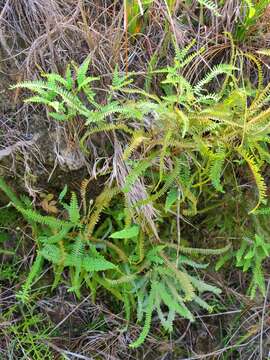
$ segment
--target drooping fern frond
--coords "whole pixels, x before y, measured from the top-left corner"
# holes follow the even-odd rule
[[[200,95],[202,91],[204,86],[211,82],[213,79],[217,78],[218,75],[227,74],[227,75],[231,74],[233,70],[237,70],[237,68],[231,65],[225,64],[218,64],[220,65],[216,65],[204,78],[200,80],[194,88],[194,92],[199,95]]]
[[[221,291],[218,287],[208,284],[194,276],[188,275],[187,275],[189,279],[196,289],[198,289],[200,293],[207,292],[211,292],[214,294],[218,295],[222,292]]]
[[[85,143],[89,137],[90,138],[92,134],[98,133],[107,132],[115,130],[122,130],[129,134],[133,135],[133,131],[126,125],[118,122],[117,124],[113,123],[109,123],[99,122],[97,126],[85,132],[85,134],[81,137],[80,141],[80,145],[83,150],[87,153],[88,152],[86,148]]]
[[[24,216],[28,219],[32,221],[40,224],[47,225],[53,228],[57,228],[70,227],[70,222],[66,222],[66,221],[58,219],[52,216],[44,216],[40,214],[36,211],[31,209],[25,209],[18,206],[16,206],[16,209]]]
[[[138,338],[128,346],[131,348],[136,348],[140,346],[145,340],[150,330],[152,317],[153,312],[154,308],[155,291],[155,287],[154,284],[152,285],[147,301],[148,299],[148,301],[145,313],[145,319],[143,328]]]
[[[265,203],[266,197],[266,192],[267,188],[262,175],[258,166],[255,162],[254,157],[246,152],[243,148],[238,148],[237,150],[238,152],[248,164],[251,171],[253,175],[258,191],[258,201],[256,205],[249,213],[254,213],[257,209],[262,203]]]
[[[269,102],[270,98],[270,82],[260,93],[254,100],[248,109],[248,113],[249,115],[255,113],[267,103]]]
[[[112,286],[116,286],[122,284],[126,284],[130,283],[130,282],[135,280],[137,276],[137,274],[131,274],[129,275],[124,275],[117,279],[110,279],[106,278],[106,279]]]
[[[195,295],[194,288],[188,277],[188,275],[184,272],[180,270],[166,257],[164,253],[161,253],[161,255],[169,269],[171,270],[174,275],[173,275],[181,285],[181,287],[183,290],[185,294],[185,300],[187,301],[191,301],[194,297]],[[162,272],[161,268],[160,271]]]
[[[20,83],[17,84],[12,86],[11,89],[20,88],[25,88],[35,92],[38,92],[46,90],[50,92],[54,92],[57,96],[60,96],[65,103],[72,109],[78,112],[78,113],[87,117],[91,116],[91,113],[79,99],[78,97],[74,95],[70,92],[55,84],[50,83],[48,82],[40,81],[36,80],[38,81],[28,81]]]
[[[0,177],[0,188],[11,201],[14,205],[19,207],[23,207],[23,204],[16,195],[13,191],[8,185],[2,177]]]

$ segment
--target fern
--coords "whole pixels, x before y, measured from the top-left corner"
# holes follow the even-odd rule
[[[147,139],[142,131],[134,131],[132,139],[129,145],[125,150],[123,156],[123,160],[127,160],[131,155],[134,150],[139,146],[140,146],[143,141]]]
[[[213,185],[217,191],[225,193],[224,192],[223,187],[222,187],[220,179],[222,174],[223,166],[226,157],[226,153],[221,151],[220,152],[215,154],[211,156],[210,161],[210,171],[209,176]]]
[[[119,191],[117,188],[106,188],[97,198],[95,204],[95,209],[93,213],[91,214],[87,227],[87,236],[91,236],[95,226],[99,220],[102,210],[108,206],[112,199]]]
[[[150,293],[148,297],[148,302],[145,313],[145,319],[143,328],[138,338],[128,346],[131,348],[136,348],[140,346],[145,340],[149,332],[151,325],[152,315],[154,308],[155,288],[156,287],[152,286]]]
[[[37,239],[41,242],[45,244],[54,244],[58,243],[67,237],[68,234],[72,227],[72,225],[65,227],[62,229],[56,229],[59,231],[55,234],[50,236],[41,236]]]
[[[137,237],[139,233],[139,226],[135,225],[132,226],[119,231],[115,232],[109,236],[112,238],[117,239],[127,239]]]
[[[217,78],[217,76],[222,74],[226,74],[230,75],[231,74],[233,70],[238,70],[235,67],[227,64],[218,64],[220,65],[216,65],[202,80],[201,79],[198,83],[194,88],[194,93],[200,95],[202,91],[204,86],[211,82],[213,79]]]
[[[125,179],[125,183],[123,188],[123,192],[128,193],[131,189],[134,184],[138,181],[139,177],[144,174],[147,169],[151,166],[151,159],[146,159],[144,160],[140,160],[137,164],[135,163],[132,169],[126,177]]]
[[[19,207],[23,207],[23,205],[22,203],[16,195],[4,180],[1,176],[0,179],[0,188],[11,201],[14,205]]]
[[[250,169],[251,170],[255,180],[258,191],[259,197],[258,201],[256,205],[249,213],[251,213],[255,212],[260,205],[260,204],[265,203],[266,195],[266,186],[263,178],[257,164],[255,163],[254,158],[250,155],[243,149],[238,148],[237,150],[238,152],[244,159],[248,164]]]
[[[44,94],[43,91],[46,90],[49,92],[53,92],[58,96],[60,96],[65,103],[70,107],[70,109],[77,111],[79,114],[83,115],[87,118],[91,116],[91,112],[87,109],[79,99],[79,98],[68,91],[55,84],[54,84],[47,82],[47,83],[43,81],[34,81],[30,82],[26,81],[27,82],[19,83],[11,87],[12,89],[19,88],[25,88],[38,93]],[[49,103],[52,104],[52,101]]]
[[[212,12],[213,12],[213,14],[219,17],[220,16],[221,16],[219,12],[218,13],[218,8],[215,2],[211,0],[198,0],[199,3],[204,6]]]
[[[79,225],[80,215],[78,203],[77,197],[75,193],[73,192],[72,191],[70,205],[68,209],[69,213],[69,217],[72,224],[73,223],[75,225]]]
[[[52,216],[44,216],[38,213],[37,211],[29,209],[24,209],[20,207],[17,206],[16,209],[24,216],[28,219],[40,224],[47,225],[53,228],[55,228],[70,227],[70,223],[56,218]]]
[[[41,253],[38,253],[33,264],[29,273],[27,279],[24,284],[21,291],[17,293],[16,297],[24,303],[27,303],[29,299],[29,293],[35,279],[40,273],[42,269],[43,261],[44,259]]]

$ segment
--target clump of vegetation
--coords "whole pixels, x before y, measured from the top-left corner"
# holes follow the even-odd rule
[[[48,43],[43,35],[31,47],[33,52],[26,51],[27,73],[31,73],[33,59],[42,59],[36,79],[24,81],[22,75],[11,89],[15,91],[15,103],[24,89],[28,93],[23,110],[35,109],[43,113],[46,122],[57,130],[55,150],[60,158],[59,148],[64,141],[79,154],[87,170],[84,180],[70,184],[65,174],[60,187],[36,190],[20,196],[13,183],[1,174],[0,179],[1,201],[4,205],[0,210],[0,235],[1,279],[12,302],[10,309],[5,305],[2,315],[4,324],[11,322],[10,332],[4,325],[3,335],[14,345],[6,347],[17,356],[54,359],[55,352],[66,358],[77,354],[57,346],[52,337],[71,314],[54,326],[43,310],[51,306],[43,298],[59,292],[75,305],[74,312],[84,303],[96,307],[97,315],[86,332],[92,354],[106,358],[106,342],[97,349],[89,339],[99,337],[118,321],[116,333],[119,345],[114,357],[140,356],[149,341],[163,342],[162,347],[166,348],[168,340],[197,328],[199,319],[230,315],[239,312],[239,318],[221,327],[218,343],[202,352],[244,358],[241,349],[247,349],[248,358],[264,356],[263,337],[268,334],[264,324],[269,288],[268,271],[270,250],[268,224],[270,210],[268,184],[269,152],[270,88],[267,64],[269,52],[264,37],[267,31],[259,28],[255,23],[267,21],[269,1],[234,1],[235,12],[230,13],[231,2],[195,1],[125,1],[121,3],[92,5],[79,1],[72,19],[67,20],[73,5],[71,0],[66,6],[59,0],[46,12],[39,2],[29,8],[28,18],[18,24],[18,34],[28,44],[27,34],[39,36],[43,26],[57,22],[61,24],[52,31],[47,28]],[[73,42],[82,33],[89,48],[93,47],[100,30],[91,33],[88,26],[90,15],[96,14],[97,24],[105,28],[106,44],[85,52],[85,58],[72,55],[73,48],[64,31],[69,31]],[[11,18],[10,7],[5,5],[0,18],[8,20],[0,33],[0,42],[5,45],[4,50],[11,57],[11,48],[5,39],[25,3],[20,0]],[[35,23],[37,11],[48,15],[54,10],[55,16],[35,30],[29,28],[29,18]],[[256,311],[250,318],[259,320],[247,328],[238,326],[237,321],[250,311]],[[178,347],[179,357],[195,355],[191,347],[183,344],[183,349]],[[49,181],[57,167],[57,158],[53,167],[48,166]],[[108,51],[112,35],[118,51]],[[58,63],[59,54],[64,54],[66,68]],[[111,22],[111,15],[119,13],[123,17]],[[28,156],[24,154],[28,175],[30,171]],[[38,44],[43,44],[38,55],[34,55]],[[14,149],[24,148],[25,142],[21,141]],[[100,61],[106,54],[113,53],[110,59]],[[259,336],[261,344],[254,349],[254,343]],[[151,49],[146,55],[145,44]],[[19,52],[18,62],[25,53]],[[137,57],[144,63],[141,69]],[[118,353],[124,347],[127,353]],[[18,50],[20,41],[13,46]],[[141,60],[144,52],[146,61]],[[45,318],[43,326],[38,325]]]

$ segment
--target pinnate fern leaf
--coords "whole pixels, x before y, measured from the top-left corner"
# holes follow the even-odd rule
[[[260,204],[265,203],[266,197],[266,192],[267,188],[262,175],[258,166],[255,161],[254,157],[253,156],[248,154],[243,148],[238,148],[237,150],[240,155],[242,156],[249,166],[250,169],[252,173],[258,190],[258,201],[256,205],[249,213],[254,213],[260,205]]]
[[[79,225],[80,215],[78,203],[77,197],[75,193],[73,191],[71,197],[70,205],[68,209],[70,221],[75,225]]]

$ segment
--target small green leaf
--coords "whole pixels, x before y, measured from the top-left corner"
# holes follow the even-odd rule
[[[67,90],[72,90],[73,84],[72,74],[71,72],[70,63],[67,67],[65,75],[66,77],[66,86]]]
[[[68,188],[66,184],[63,189],[59,195],[59,197],[58,198],[61,203],[62,201],[66,195],[67,193]]]
[[[138,236],[139,232],[139,227],[138,225],[134,225],[130,227],[122,230],[120,231],[115,232],[109,236],[111,237],[109,238],[120,239],[126,239],[133,238],[137,236]]]
[[[165,205],[165,212],[168,212],[172,206],[176,201],[178,196],[178,190],[176,188],[172,188],[174,189],[171,189],[167,195]]]
[[[49,112],[49,116],[50,116],[56,120],[59,121],[67,121],[68,119],[67,115],[63,114],[61,114],[54,112]]]
[[[103,271],[117,268],[117,266],[112,263],[108,261],[102,256],[97,257],[97,258],[89,256],[83,259],[83,267],[86,271],[93,272]]]
[[[90,57],[87,57],[84,61],[79,68],[77,72],[77,83],[79,87],[81,87],[86,78],[86,74],[90,63]]]
[[[98,77],[86,77],[83,81],[78,87],[78,91],[79,90],[87,85],[92,82],[101,79]]]

